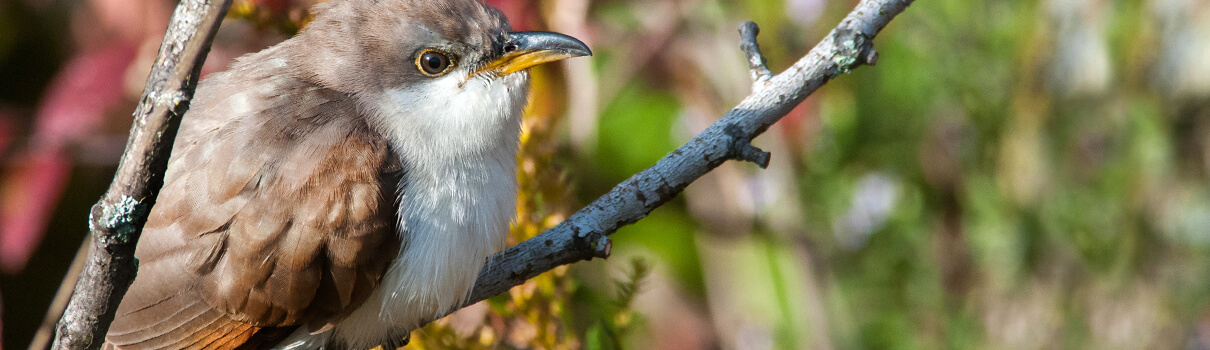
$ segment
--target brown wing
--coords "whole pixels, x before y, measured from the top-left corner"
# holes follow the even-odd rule
[[[235,348],[266,328],[301,325],[310,322],[314,328],[347,312],[364,300],[398,250],[393,206],[400,168],[388,145],[356,113],[356,109],[339,93],[268,72],[260,76],[239,69],[207,79],[200,87],[193,111],[185,117],[163,186],[136,251],[141,270],[121,305],[107,337],[108,347],[170,349],[187,348],[206,349]]]

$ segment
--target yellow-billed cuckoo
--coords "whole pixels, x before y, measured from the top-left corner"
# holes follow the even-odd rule
[[[486,258],[503,247],[510,219],[514,216],[516,150],[529,81],[525,69],[541,63],[591,54],[584,44],[569,36],[545,32],[512,32],[504,15],[477,0],[335,0],[316,7],[317,16],[299,35],[255,54],[240,57],[227,71],[211,75],[199,83],[190,112],[184,117],[166,173],[164,186],[138,244],[139,271],[106,338],[106,348],[211,349],[282,347],[368,349],[381,344],[390,350],[423,320],[454,308],[466,299]]]

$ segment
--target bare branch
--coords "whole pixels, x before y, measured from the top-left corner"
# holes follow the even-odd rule
[[[66,310],[58,324],[53,349],[99,349],[122,297],[135,277],[137,268],[134,251],[151,208],[163,183],[163,177],[181,117],[187,110],[212,40],[230,4],[230,0],[183,0],[176,8],[138,106],[134,113],[134,123],[116,175],[107,192],[92,209],[89,220],[93,246]]]
[[[54,338],[56,327],[67,306],[74,288],[85,265],[92,243],[91,239],[82,239],[76,254],[54,297],[41,325],[35,333],[27,349],[34,350],[48,350]]]
[[[757,36],[759,33],[759,28],[755,22],[748,21],[741,24],[739,28],[741,39],[740,47],[746,56],[748,61],[750,74],[754,84],[760,84],[770,79],[773,75],[766,65],[767,62],[760,50],[757,40]]]
[[[608,236],[620,227],[640,220],[654,209],[676,196],[689,184],[724,162],[732,159],[752,161],[762,166],[768,163],[768,154],[747,143],[763,132],[826,82],[863,64],[873,64],[878,57],[872,46],[872,38],[914,0],[863,0],[837,27],[806,55],[783,73],[768,77],[762,88],[756,90],[722,118],[684,145],[670,153],[651,167],[631,177],[563,222],[539,235],[495,255],[480,273],[476,286],[466,305],[500,294],[532,277],[561,265],[603,256],[598,252],[609,248]],[[758,81],[768,71],[755,43],[756,25],[745,23],[740,30],[743,37],[742,47],[749,59],[749,65]]]

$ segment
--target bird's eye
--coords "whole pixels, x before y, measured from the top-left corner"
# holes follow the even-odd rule
[[[439,76],[444,74],[449,70],[453,63],[449,56],[439,51],[433,50],[426,50],[419,55],[417,59],[416,64],[420,71],[426,75],[433,77]]]

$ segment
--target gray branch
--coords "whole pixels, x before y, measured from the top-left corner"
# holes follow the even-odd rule
[[[742,23],[739,29],[741,40],[740,48],[744,53],[748,61],[750,74],[754,84],[762,83],[770,79],[773,75],[766,65],[766,61],[761,52],[756,38],[759,33],[759,27],[752,21]]]
[[[189,107],[201,69],[213,38],[230,4],[231,0],[182,0],[175,11],[137,108],[127,145],[114,179],[106,193],[92,209],[89,220],[92,244],[84,269],[76,283],[70,301],[57,326],[53,349],[100,349],[122,297],[135,277],[137,268],[134,252],[144,224],[162,186],[165,169],[182,116]]]
[[[495,255],[480,273],[474,291],[465,306],[499,294],[531,278],[559,266],[593,258],[608,258],[611,243],[608,236],[621,227],[640,220],[657,207],[672,199],[688,185],[727,160],[751,161],[763,167],[768,164],[769,155],[748,143],[762,133],[826,82],[863,64],[873,65],[877,57],[871,41],[894,17],[904,11],[914,0],[863,0],[838,26],[806,55],[781,74],[770,76],[755,41],[758,30],[755,24],[747,22],[740,27],[742,48],[749,60],[749,67],[759,87],[723,117],[687,143],[667,155],[651,167],[631,177],[563,222],[539,235]]]

